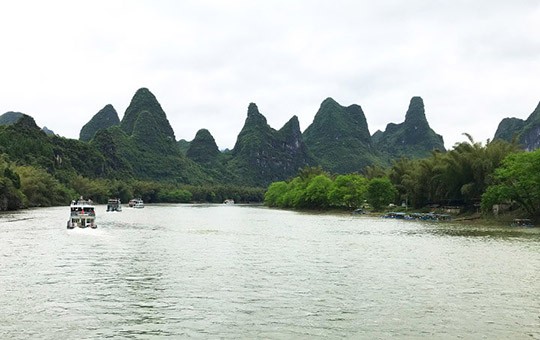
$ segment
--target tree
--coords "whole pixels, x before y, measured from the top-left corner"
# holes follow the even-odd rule
[[[68,204],[75,195],[73,191],[68,189],[51,175],[42,169],[29,166],[19,166],[14,170],[19,174],[21,181],[21,190],[28,200],[28,206],[47,206]]]
[[[325,175],[319,175],[313,178],[312,178],[307,187],[305,194],[307,203],[309,208],[318,208],[316,209],[327,208],[329,205],[329,201],[328,194],[331,190],[333,184],[332,180]]]
[[[367,200],[375,210],[381,210],[381,208],[393,202],[397,193],[396,189],[394,187],[388,178],[375,178],[370,180],[367,188]]]
[[[158,197],[158,198],[160,202],[172,203],[188,203],[192,200],[192,195],[189,191],[181,189],[173,189],[175,190],[170,190],[166,191],[164,190],[159,192]]]
[[[540,149],[533,152],[514,153],[504,159],[501,166],[495,172],[495,184],[489,187],[482,197],[482,208],[486,210],[490,209],[493,204],[511,201],[516,203],[527,212],[530,216],[538,216],[540,213]]]
[[[284,196],[287,191],[287,183],[283,181],[278,181],[280,182],[275,182],[270,185],[264,197],[264,203],[269,206],[274,207],[278,206],[282,206],[283,201],[282,197]]]
[[[82,196],[87,199],[91,199],[96,202],[106,203],[109,197],[117,197],[119,196],[111,193],[111,186],[109,182],[104,180],[92,180],[85,177],[79,175],[74,178],[70,183],[71,187],[75,190],[77,197]]]
[[[346,175],[338,175],[334,181],[334,184],[329,194],[330,205],[337,207],[356,208],[362,206],[365,199],[367,189],[368,181],[366,178],[357,174],[350,174]]]

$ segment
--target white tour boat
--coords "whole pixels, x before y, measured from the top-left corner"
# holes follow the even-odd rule
[[[144,203],[142,199],[138,198],[139,199],[132,199],[128,202],[128,206],[130,207],[137,208],[144,208]]]
[[[70,218],[67,223],[67,228],[72,229],[76,227],[83,228],[89,227],[93,228],[97,228],[97,224],[95,222],[96,215],[95,214],[95,208],[91,200],[85,200],[81,197],[80,199],[72,201],[70,207]]]
[[[107,208],[107,212],[121,212],[122,210],[121,203],[120,199],[116,198],[112,199],[109,199],[108,201]]]

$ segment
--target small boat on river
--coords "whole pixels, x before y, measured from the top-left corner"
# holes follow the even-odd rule
[[[67,229],[74,229],[75,227],[82,228],[97,228],[97,224],[95,222],[96,217],[95,212],[95,208],[91,200],[86,200],[81,197],[80,199],[72,201],[70,207],[70,217],[67,223]]]
[[[144,203],[142,199],[138,198],[139,199],[132,199],[128,202],[128,206],[134,208],[144,208]]]
[[[107,208],[107,212],[121,212],[122,210],[121,203],[120,199],[116,198],[114,199],[109,199],[108,201]]]
[[[529,219],[514,219],[512,223],[511,224],[512,227],[534,227],[534,226],[533,222]]]

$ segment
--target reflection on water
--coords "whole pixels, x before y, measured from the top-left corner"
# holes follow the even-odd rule
[[[0,281],[3,289],[0,293],[0,338],[79,338],[92,339],[115,338],[370,338],[540,338],[540,230],[387,220],[353,216],[300,213],[245,206],[201,205],[149,205],[143,209],[125,209],[120,213],[105,213],[105,206],[97,207],[99,229],[65,229],[68,208],[39,209],[0,215]]]

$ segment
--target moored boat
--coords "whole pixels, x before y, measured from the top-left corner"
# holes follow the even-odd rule
[[[394,212],[388,212],[381,217],[385,218],[399,219],[410,220],[434,221],[448,221],[452,220],[452,216],[448,214],[424,213],[416,213]]]
[[[67,223],[67,228],[72,229],[76,227],[80,228],[84,228],[88,227],[93,228],[97,228],[97,224],[95,222],[96,217],[95,212],[95,208],[91,200],[86,200],[81,197],[80,199],[72,201],[70,207],[70,217]]]

